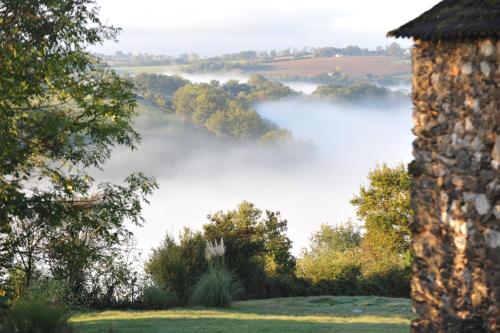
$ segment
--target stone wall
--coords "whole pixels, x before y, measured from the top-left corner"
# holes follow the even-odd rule
[[[415,161],[410,165],[410,171],[416,176],[411,202],[416,215],[411,229],[414,234],[413,247],[416,257],[412,282],[412,299],[418,318],[412,325],[412,332],[475,332],[500,332],[500,314],[498,307],[500,300],[500,69],[500,40],[485,39],[472,41],[453,41],[439,42],[417,41],[413,52],[413,90],[415,135],[414,148]]]

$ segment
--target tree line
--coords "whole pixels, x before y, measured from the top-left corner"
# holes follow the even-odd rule
[[[195,53],[184,53],[177,56],[161,55],[125,53],[121,51],[117,51],[112,55],[98,54],[96,55],[111,66],[162,66],[170,65],[177,66],[181,65],[189,71],[193,71],[198,67],[198,71],[207,70],[207,71],[234,70],[252,71],[267,68],[262,64],[268,62],[295,59],[328,57],[341,56],[384,56],[409,57],[409,50],[401,47],[398,43],[394,42],[384,47],[380,45],[374,49],[362,48],[356,45],[351,45],[344,47],[307,47],[300,49],[292,48],[288,48],[281,50],[261,51],[249,50],[209,57],[202,57]]]
[[[243,201],[236,209],[209,215],[208,221],[200,232],[185,228],[177,238],[168,234],[160,245],[154,249],[145,266],[145,271],[159,289],[171,294],[170,300],[177,300],[177,305],[190,304],[191,294],[207,269],[207,262],[204,257],[206,241],[215,241],[223,238],[227,268],[234,274],[241,287],[238,296],[243,299],[319,295],[374,295],[398,297],[408,297],[410,272],[413,257],[410,247],[410,236],[409,225],[412,215],[409,203],[411,178],[403,165],[392,168],[382,165],[371,172],[368,177],[369,181],[351,201],[356,208],[359,223],[348,222],[336,225],[323,224],[312,236],[309,247],[303,250],[297,259],[291,254],[292,244],[286,233],[288,224],[280,213],[267,210],[263,212],[250,202]]]
[[[224,83],[214,80],[209,83],[193,83],[177,75],[168,75],[142,73],[129,78],[133,84],[137,98],[144,98],[166,112],[174,114],[181,119],[190,123],[203,127],[215,135],[242,141],[254,141],[264,143],[286,142],[292,138],[292,133],[285,129],[280,128],[275,124],[259,115],[254,108],[255,103],[277,100],[288,97],[305,97],[284,84],[274,80],[268,79],[261,75],[252,75],[247,82],[241,82],[234,80],[230,80]],[[399,103],[408,99],[404,93],[394,92],[377,84],[357,79],[349,78],[338,74],[330,77],[328,84],[318,86],[309,98],[324,99],[333,102],[359,103],[365,101],[371,102],[376,99],[378,104]]]
[[[259,75],[254,75],[245,83],[231,80],[223,84],[215,80],[209,83],[192,83],[178,76],[170,76],[154,74],[140,74],[132,78],[137,95],[150,101],[167,112],[171,112],[183,120],[203,127],[216,135],[243,141],[256,141],[265,143],[285,141],[291,139],[291,133],[268,120],[261,117],[253,108],[253,103],[260,101],[265,101],[277,99],[298,94],[288,87],[278,82],[269,80]]]

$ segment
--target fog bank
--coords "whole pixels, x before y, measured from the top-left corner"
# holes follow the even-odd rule
[[[368,171],[380,163],[408,163],[411,157],[411,112],[410,102],[382,110],[371,104],[355,107],[301,99],[290,99],[256,105],[256,109],[263,116],[292,131],[298,143],[282,147],[272,147],[255,144],[234,142],[227,139],[215,138],[203,129],[181,122],[170,116],[153,113],[141,117],[135,126],[142,133],[143,141],[138,150],[133,152],[117,150],[102,176],[118,180],[135,169],[157,177],[160,187],[150,199],[151,204],[144,209],[145,224],[143,228],[134,229],[140,248],[148,252],[150,248],[157,245],[167,231],[176,234],[185,226],[200,228],[206,221],[206,216],[219,210],[233,209],[242,200],[252,201],[260,208],[280,211],[289,223],[289,235],[293,242],[296,255],[306,245],[311,234],[323,223],[338,224],[356,216],[349,201],[365,181]]]

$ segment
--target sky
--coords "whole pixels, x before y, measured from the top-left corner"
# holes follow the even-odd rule
[[[101,9],[101,17],[106,23],[123,28],[118,43],[108,42],[92,51],[108,54],[118,51],[141,53],[174,55],[193,52],[206,56],[249,50],[264,50],[326,46],[343,47],[354,44],[363,47],[373,48],[390,44],[393,40],[385,37],[387,31],[396,28],[437,4],[440,0],[351,0],[347,1],[323,0],[273,0],[189,0],[175,1],[153,0],[96,0]],[[400,44],[407,46],[412,45],[410,40],[398,40]]]

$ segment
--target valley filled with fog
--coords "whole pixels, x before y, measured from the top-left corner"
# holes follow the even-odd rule
[[[183,73],[179,74],[175,72],[166,72],[162,74],[169,75],[179,75],[188,80],[194,83],[210,83],[210,81],[215,80],[224,83],[233,80],[243,82],[247,82],[251,75],[247,75],[239,73]],[[298,81],[284,81],[280,81],[285,84],[295,91],[305,94],[309,95],[318,87],[317,83]],[[402,85],[395,87],[395,90],[403,90],[407,87]]]
[[[142,144],[133,152],[117,149],[101,177],[118,181],[134,170],[156,177],[160,187],[150,198],[150,205],[145,206],[143,216],[145,220],[143,227],[134,229],[140,249],[147,253],[164,237],[166,232],[176,235],[186,226],[198,229],[207,221],[206,216],[220,210],[234,209],[243,200],[253,202],[262,210],[280,211],[289,223],[289,234],[296,254],[307,245],[310,236],[322,223],[339,224],[356,217],[349,200],[359,191],[359,186],[365,182],[368,172],[380,163],[396,164],[409,162],[411,158],[411,100],[388,104],[375,100],[352,104],[344,104],[312,99],[303,95],[255,104],[254,108],[261,116],[290,131],[294,137],[293,142],[274,145],[238,142],[230,139],[217,137],[200,127],[180,120],[148,105],[136,121],[136,129],[142,134]],[[233,78],[244,82],[247,77],[182,74],[192,82],[227,81]]]

